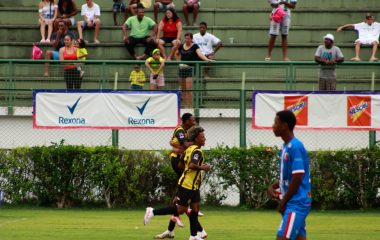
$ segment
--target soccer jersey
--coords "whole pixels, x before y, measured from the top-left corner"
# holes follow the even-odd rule
[[[181,145],[181,146],[186,142],[188,137],[187,135],[187,131],[183,129],[183,127],[182,126],[178,126],[174,131],[172,138],[172,142],[175,144]],[[170,156],[175,157],[176,157],[179,155],[175,153],[171,153]]]
[[[178,182],[178,185],[184,188],[191,190],[199,190],[200,185],[201,181],[201,170],[194,170],[189,168],[190,163],[192,163],[200,166],[202,165],[204,161],[203,154],[202,150],[196,145],[192,145],[186,149],[185,154],[184,161],[185,165],[185,169],[181,177]]]
[[[203,36],[199,33],[195,34],[193,37],[193,42],[197,44],[200,48],[202,52],[204,55],[208,55],[213,53],[213,46],[216,46],[221,40],[213,35],[206,32]]]
[[[289,185],[292,179],[293,174],[303,174],[302,181],[297,191],[286,204],[286,208],[289,209],[307,214],[309,212],[311,205],[311,184],[309,166],[309,161],[308,154],[302,143],[296,138],[293,138],[290,142],[284,145],[281,151],[280,168],[280,186],[281,196],[285,195],[288,190]]]
[[[145,79],[145,75],[143,71],[138,71],[140,72],[134,71],[132,71],[130,75],[130,80],[132,85],[144,86]]]
[[[163,69],[160,70],[162,71],[158,71],[160,67],[161,63],[165,60],[161,57],[160,57],[159,61],[156,61],[153,57],[149,57],[146,61],[150,64],[150,66],[155,74],[163,74]]]
[[[77,48],[77,54],[78,60],[86,60],[86,57],[88,53],[87,52],[86,48]]]

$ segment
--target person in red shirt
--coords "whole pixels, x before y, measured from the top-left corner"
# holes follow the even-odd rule
[[[66,82],[66,85],[67,89],[80,89],[81,86],[80,73],[77,69],[76,63],[70,62],[64,65],[64,78]],[[74,46],[74,42],[72,37],[70,34],[66,34],[64,38],[64,42],[65,46],[59,49],[59,60],[65,60],[70,61],[77,60],[77,50]]]
[[[181,42],[182,24],[177,14],[174,9],[170,8],[166,10],[166,14],[164,18],[160,21],[158,28],[156,43],[159,49],[162,54],[163,58],[169,61],[171,60],[174,54],[178,48]],[[169,55],[167,57],[165,52],[164,45],[168,43],[172,43],[172,48]],[[161,34],[162,33],[163,37],[160,38]]]

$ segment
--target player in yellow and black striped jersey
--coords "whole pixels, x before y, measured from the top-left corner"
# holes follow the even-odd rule
[[[154,210],[153,208],[148,207],[144,219],[144,225],[155,215],[182,214],[186,212],[189,204],[192,210],[189,217],[190,221],[190,230],[191,234],[190,239],[201,239],[207,237],[207,235],[198,220],[198,213],[200,209],[200,193],[199,189],[201,180],[201,171],[211,171],[211,166],[205,163],[201,147],[204,146],[206,140],[203,127],[195,126],[188,130],[188,139],[195,143],[186,149],[184,158],[185,164],[185,169],[181,177],[178,182],[178,189],[177,193],[178,199],[177,205]]]

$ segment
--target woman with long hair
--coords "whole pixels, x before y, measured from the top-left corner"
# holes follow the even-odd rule
[[[50,43],[50,39],[52,34],[53,28],[53,24],[57,16],[57,9],[58,7],[54,0],[42,0],[39,4],[39,11],[38,9],[39,15],[39,21],[41,37],[40,43]],[[46,39],[45,36],[46,26],[48,26],[48,33]]]
[[[80,89],[81,87],[80,71],[78,71],[77,66],[75,63],[71,62],[64,64],[64,77],[66,84],[67,89]],[[58,59],[62,60],[73,61],[78,60],[77,55],[77,48],[74,47],[74,42],[72,37],[70,34],[66,34],[64,38],[64,40],[65,46],[60,49],[59,54],[60,58]]]

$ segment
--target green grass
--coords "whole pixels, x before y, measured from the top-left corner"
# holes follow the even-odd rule
[[[144,210],[73,209],[54,209],[38,208],[34,209],[24,208],[14,208],[2,207],[0,211],[0,240],[16,239],[21,240],[81,239],[89,239],[94,240],[99,239],[119,239],[128,240],[151,239],[155,234],[163,232],[167,228],[168,217],[157,216],[152,219],[147,226],[143,226],[142,221]],[[208,233],[211,240],[218,239],[224,240],[231,239],[247,240],[258,239],[275,239],[275,234],[280,222],[280,215],[274,211],[258,211],[223,208],[206,208],[204,210],[205,216],[199,219]],[[308,216],[307,223],[308,239],[335,240],[343,239],[347,240],[380,239],[380,211],[314,211]],[[189,239],[189,222],[184,216],[185,229],[176,229],[176,239]]]

